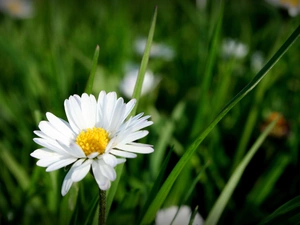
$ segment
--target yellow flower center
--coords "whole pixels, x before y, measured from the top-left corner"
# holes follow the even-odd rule
[[[22,5],[21,7],[20,3],[16,2],[10,2],[12,3],[8,3],[7,7],[10,12],[16,14],[20,13],[22,10]]]
[[[84,152],[86,156],[90,155],[92,153],[98,152],[99,154],[103,154],[108,143],[110,139],[109,139],[107,131],[101,128],[97,128],[93,127],[95,128],[89,128],[85,131],[81,131],[79,135],[77,136],[76,141],[76,142],[81,148]]]

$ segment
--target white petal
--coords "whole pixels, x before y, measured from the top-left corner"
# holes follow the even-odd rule
[[[121,141],[118,143],[129,143],[137,140],[142,138],[146,136],[149,132],[145,130],[141,131],[139,131],[132,133],[127,134],[125,133],[121,136],[123,136]]]
[[[135,158],[137,155],[136,154],[127,152],[114,149],[113,149],[109,151],[111,152],[110,153],[114,155],[123,157],[128,158]]]
[[[120,164],[126,162],[126,159],[122,158],[117,158],[117,164]]]
[[[71,178],[72,175],[74,171],[74,167],[75,169],[77,166],[82,164],[83,160],[79,160],[75,162],[68,172],[64,179],[62,186],[61,192],[62,196],[65,196],[71,187],[71,186],[73,183],[72,179]]]
[[[128,144],[126,145],[122,144],[124,145],[117,145],[116,147],[119,149],[126,151],[137,153],[146,154],[151,153],[155,150],[150,146],[148,145],[142,146],[132,145]]]
[[[61,148],[61,147],[56,141],[52,140],[47,140],[40,138],[34,138],[33,141],[37,143],[37,144],[42,146],[48,149],[58,153],[62,155],[69,155],[65,150]]]
[[[80,97],[77,95],[72,95],[74,96],[70,96],[69,99],[65,100],[65,109],[68,120],[73,130],[77,133],[83,129],[85,129],[85,122],[82,113],[80,103]]]
[[[68,146],[58,141],[57,141],[60,146],[67,152],[68,152],[68,154],[78,158],[84,158],[86,157],[85,154],[81,148],[75,143],[71,142]]]
[[[81,103],[82,99],[77,95],[72,96],[69,98],[74,115],[75,121],[80,130],[85,129],[87,128],[85,122],[82,112]]]
[[[99,160],[93,160],[92,164],[92,168],[94,176],[95,179],[100,189],[101,186],[105,186],[108,180],[102,173],[100,169],[100,165],[99,162],[101,159]]]
[[[43,158],[37,161],[36,165],[43,167],[47,167],[52,164],[56,162],[61,160],[63,157],[63,156],[56,154],[58,155],[54,155],[50,157],[51,156],[44,158]]]
[[[48,120],[56,130],[57,130],[64,136],[65,136],[70,139],[74,139],[75,138],[75,134],[68,123],[65,121],[57,117],[51,113],[47,111],[46,116]]]
[[[113,114],[115,107],[116,103],[116,99],[117,97],[115,92],[109,92],[106,96],[106,100],[104,101],[104,105],[103,105],[105,113],[104,116],[105,124],[104,122],[103,127],[105,130],[109,130],[109,125],[110,125],[113,118]]]
[[[106,95],[105,91],[101,91],[99,94],[98,98],[97,111],[97,122],[96,126],[99,127],[105,127],[103,126],[107,123],[105,115],[106,113],[105,114],[105,109]]]
[[[89,159],[92,159],[98,156],[100,154],[98,152],[94,152],[87,156]]]
[[[65,142],[69,141],[69,138],[65,136],[54,127],[53,126],[50,122],[46,121],[42,121],[39,123],[39,127],[41,131],[49,137],[54,140],[62,140],[60,141]]]
[[[66,176],[65,176],[62,186],[61,192],[62,196],[65,196],[71,187],[73,183],[73,182],[70,177],[71,174],[68,174],[72,171],[70,170]]]
[[[100,189],[103,190],[108,190],[110,188],[111,184],[111,182],[107,179],[104,185],[99,186]]]
[[[112,135],[117,132],[118,129],[123,121],[123,113],[124,115],[126,105],[124,104],[124,100],[121,98],[119,98],[116,102],[114,109],[112,113],[111,121],[110,122],[107,129],[108,129],[111,135]]]
[[[129,101],[126,105],[126,109],[123,120],[124,121],[128,116],[134,107],[136,103],[136,99],[133,99]]]
[[[113,167],[112,167],[108,165],[102,160],[100,161],[99,161],[101,173],[111,181],[114,181],[116,178],[116,173]]]
[[[85,128],[89,128],[94,127],[96,123],[97,107],[97,103],[95,97],[92,95],[89,96],[85,93],[82,95],[81,102],[82,115],[85,121]]]
[[[56,162],[55,162],[49,166],[48,167],[46,170],[48,172],[56,170],[66,166],[76,161],[78,159],[73,157],[71,158],[65,158],[61,159]]]
[[[71,177],[71,179],[75,182],[77,182],[81,180],[86,176],[90,169],[92,162],[92,160],[87,160],[79,166],[75,168],[73,173]]]
[[[50,157],[54,155],[59,155],[58,153],[51,151],[45,148],[41,148],[43,149],[38,149],[31,153],[30,155],[35,158],[40,159]]]
[[[43,132],[39,130],[35,130],[33,133],[40,137],[44,139],[53,139],[51,138],[47,135],[43,133]]]
[[[76,118],[77,120],[76,116],[73,111],[70,100],[68,99],[67,98],[64,102],[64,106],[66,115],[69,123],[71,127],[74,132],[79,133],[80,131],[80,129],[78,125],[77,126]]]
[[[110,154],[104,154],[102,158],[103,158],[104,162],[112,167],[115,167],[117,164],[117,158],[114,156]]]

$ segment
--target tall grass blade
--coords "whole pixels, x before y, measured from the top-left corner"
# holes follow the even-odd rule
[[[280,154],[279,156],[275,158],[270,166],[269,165],[270,169],[267,171],[259,178],[260,182],[255,186],[254,187],[248,195],[247,198],[250,203],[251,201],[251,205],[256,205],[254,206],[258,207],[262,204],[272,191],[274,187],[274,186],[278,180],[284,172],[286,168],[290,163],[291,162],[291,158],[286,154]]]
[[[198,106],[194,124],[192,127],[191,136],[193,138],[195,138],[202,128],[199,125],[203,119],[205,114],[206,115],[210,115],[210,113],[204,111],[210,110],[208,95],[210,84],[211,86],[212,76],[213,78],[212,73],[214,67],[217,54],[218,51],[217,51],[219,43],[219,39],[222,26],[223,11],[224,7],[223,1],[221,1],[218,14],[219,14],[214,28],[213,33],[211,40],[211,45],[209,49],[208,50],[208,58],[206,64],[205,72],[203,76],[204,80],[202,81],[201,88],[200,87],[201,92]],[[207,106],[203,108],[203,103],[207,104]]]
[[[89,210],[87,211],[88,213],[87,217],[86,217],[84,225],[88,225],[92,224],[92,222],[94,218],[97,211],[98,211],[97,208],[99,206],[98,201],[99,203],[99,195],[98,192],[94,199],[89,206]]]
[[[147,198],[147,200],[142,210],[138,221],[140,222],[142,218],[142,214],[143,216],[145,212],[151,203],[152,199],[154,199],[156,195],[156,194],[159,190],[159,188],[162,184],[168,164],[170,160],[173,149],[170,149],[162,164],[159,174],[155,181]]]
[[[189,161],[200,144],[204,139],[225,115],[253,89],[276,63],[295,41],[298,37],[300,33],[300,25],[291,35],[287,40],[267,63],[249,83],[225,106],[217,116],[211,123],[189,147],[185,153],[181,158],[172,171],[166,180],[150,206],[144,216],[141,224],[150,224],[153,220],[158,210],[161,206],[175,181],[185,165]]]
[[[15,159],[10,152],[6,149],[4,149],[4,146],[0,145],[1,152],[0,157],[1,160],[4,165],[8,168],[10,172],[14,177],[18,183],[21,189],[25,191],[29,186],[30,182],[29,176],[28,175],[25,171],[25,170]]]
[[[144,53],[142,58],[141,65],[139,71],[133,94],[133,98],[135,98],[137,102],[134,108],[131,112],[129,116],[134,116],[136,113],[137,106],[140,96],[144,79],[144,77],[148,63],[149,58],[150,54],[150,50],[154,34],[155,27],[157,14],[157,7],[155,7],[154,15],[153,16],[151,26],[149,32],[147,41]],[[108,191],[107,198],[107,208],[106,212],[108,216],[109,212],[109,211],[114,198],[115,193],[122,173],[123,165],[124,164],[120,164],[116,170],[117,174],[117,179],[113,182],[112,183],[110,190]]]
[[[130,115],[131,116],[135,115],[137,107],[141,93],[143,83],[145,74],[147,67],[149,59],[151,46],[154,34],[156,22],[157,12],[157,7],[155,7],[154,14],[153,16],[151,25],[148,36],[147,41],[144,52],[139,70],[138,76],[136,82],[132,98],[135,98],[136,100],[137,101],[135,106]]]
[[[97,69],[97,65],[100,51],[100,48],[97,44],[95,51],[93,59],[92,68],[87,84],[85,89],[85,93],[90,94],[92,93],[92,90],[94,82],[95,74]]]
[[[282,225],[291,224],[295,225],[300,224],[300,196],[298,196],[293,199],[289,201],[281,206],[270,215],[258,224],[260,225]]]
[[[245,169],[250,161],[261,145],[267,136],[271,131],[278,120],[278,118],[273,121],[268,126],[256,141],[233,173],[228,181],[219,197],[215,203],[207,218],[205,222],[205,225],[216,225],[222,213],[238,183]]]

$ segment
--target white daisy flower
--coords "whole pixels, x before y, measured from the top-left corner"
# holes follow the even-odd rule
[[[251,62],[250,60],[252,70],[256,73],[263,67],[265,59],[263,53],[260,51],[256,51],[252,54],[251,58]]]
[[[248,53],[248,47],[244,44],[236,40],[229,38],[227,38],[223,40],[222,45],[222,53],[223,57],[227,58],[232,57],[236,57],[234,58],[240,59],[244,58]]]
[[[136,82],[138,75],[139,69],[137,68],[132,68],[126,73],[124,78],[120,84],[120,90],[127,98],[131,98],[132,97]],[[160,78],[156,76],[149,70],[147,70],[145,74],[141,92],[141,96],[143,96],[151,92],[158,84],[160,80]]]
[[[157,214],[156,215],[155,224],[158,225],[188,225],[191,218],[192,212],[189,206],[183,205],[179,208],[179,212],[178,210],[178,206],[173,206],[165,209],[159,210]],[[204,223],[203,219],[199,213],[196,213],[192,225],[203,225]],[[176,214],[176,218],[174,220],[174,218]]]
[[[168,61],[172,60],[175,56],[175,51],[168,45],[161,43],[157,43],[153,42],[151,46],[150,52],[150,56],[156,58],[161,58]],[[147,41],[147,39],[145,38],[139,38],[135,40],[134,47],[135,50],[139,55],[143,55]]]
[[[265,0],[268,2],[273,5],[278,7],[285,8],[288,12],[291,17],[293,17],[297,16],[300,12],[300,1],[298,0]]]
[[[30,0],[0,0],[0,10],[8,14],[13,17],[19,18],[20,19],[24,19],[32,17],[34,12],[33,2]]]
[[[151,116],[145,116],[141,113],[125,121],[136,103],[135,98],[125,104],[123,98],[118,98],[115,92],[108,93],[101,91],[97,100],[93,95],[89,95],[85,93],[82,96],[74,95],[65,100],[64,105],[68,122],[61,119],[49,112],[45,114],[48,120],[39,122],[39,130],[33,132],[40,137],[32,139],[43,147],[32,152],[31,156],[38,159],[37,165],[43,167],[47,167],[46,171],[48,172],[59,169],[68,165],[73,164],[64,179],[61,191],[62,196],[66,195],[73,183],[82,180],[92,168],[93,175],[100,189],[105,190],[109,189],[112,181],[116,180],[116,174],[114,167],[118,164],[125,162],[127,158],[135,158],[137,153],[145,154],[154,152],[152,145],[137,143],[135,141],[144,137],[148,134],[148,131],[142,129],[153,124],[153,122],[148,120]]]

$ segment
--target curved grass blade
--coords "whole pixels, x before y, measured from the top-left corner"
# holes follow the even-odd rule
[[[273,159],[271,164],[268,170],[263,174],[260,176],[259,180],[264,182],[260,182],[256,185],[254,187],[248,195],[247,198],[250,203],[251,201],[251,205],[256,205],[254,206],[258,207],[262,204],[272,191],[275,184],[281,176],[291,161],[291,157],[286,154],[282,153],[274,159]]]
[[[231,176],[229,180],[225,186],[222,192],[215,203],[207,218],[205,222],[205,225],[216,225],[222,213],[230,198],[238,183],[246,167],[265,139],[267,136],[271,131],[275,125],[279,118],[279,117],[273,121],[267,127],[264,131],[259,137],[253,145],[249,151],[240,163]]]
[[[90,94],[91,94],[93,86],[95,75],[97,68],[98,59],[99,57],[100,48],[97,44],[95,51],[93,59],[92,69],[90,75],[85,89],[85,93]]]
[[[25,191],[29,187],[30,183],[30,179],[26,171],[15,159],[9,151],[3,147],[1,143],[0,145],[1,151],[0,159],[5,166],[7,167],[10,172],[14,177],[18,183],[21,189]]]
[[[165,156],[165,152],[172,136],[174,131],[176,130],[176,126],[177,122],[181,119],[184,113],[185,107],[185,103],[183,102],[179,102],[175,107],[171,115],[171,119],[166,121],[164,125],[164,132],[161,133],[157,142],[155,146],[155,151],[154,153],[150,155],[150,165],[151,171],[155,177],[159,172],[159,168],[160,168],[163,161],[163,157]]]
[[[295,225],[300,224],[300,196],[298,196],[293,199],[289,201],[281,206],[270,215],[261,222],[260,221],[259,225],[278,225],[293,224]]]
[[[88,214],[85,221],[84,225],[88,225],[93,223],[92,222],[94,218],[98,208],[99,204],[98,205],[99,200],[99,196],[98,191],[94,199],[91,203],[89,207]]]
[[[225,115],[253,89],[276,63],[295,41],[298,37],[300,33],[300,25],[267,63],[249,83],[228,103],[211,123],[189,147],[171,172],[153,201],[143,218],[141,224],[150,224],[153,220],[158,210],[161,206],[178,176],[187,162],[189,161],[200,144],[204,139]]]

